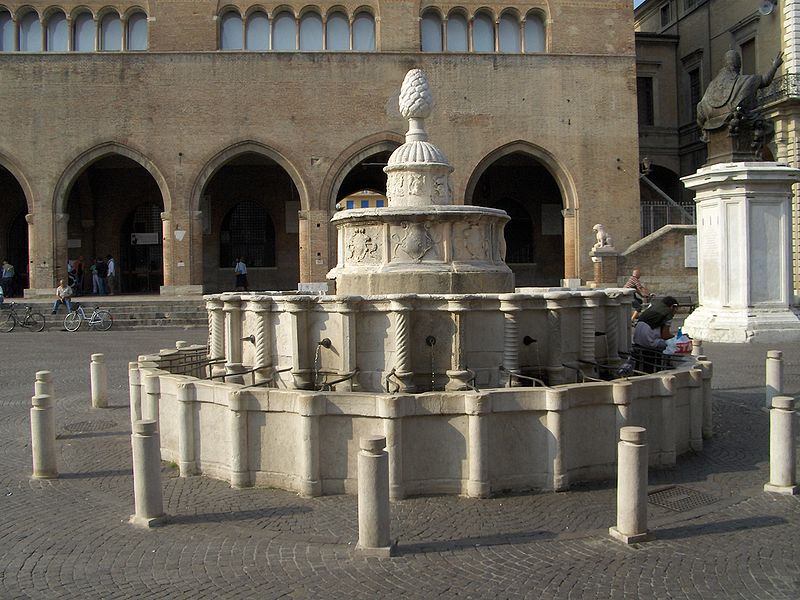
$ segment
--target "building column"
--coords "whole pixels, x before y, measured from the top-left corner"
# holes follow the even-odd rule
[[[576,215],[574,209],[567,208],[562,211],[564,219],[564,279],[579,279],[579,267],[577,259],[577,237],[576,233],[577,221]]]
[[[163,261],[164,283],[159,292],[163,295],[173,295],[202,294],[202,280],[194,281],[192,276],[194,271],[192,261],[194,257],[193,242],[194,231],[199,221],[199,234],[202,240],[202,227],[201,214],[197,212],[189,213],[173,211],[161,213],[163,233]]]

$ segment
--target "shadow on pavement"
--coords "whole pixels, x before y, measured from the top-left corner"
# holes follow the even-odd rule
[[[783,518],[770,516],[752,517],[709,523],[679,526],[670,528],[658,529],[656,533],[657,539],[663,540],[668,539],[682,539],[713,534],[729,533],[743,530],[776,526],[787,524],[787,520]]]
[[[470,537],[457,539],[414,543],[410,544],[402,544],[398,541],[397,551],[399,556],[416,554],[437,553],[447,550],[487,546],[498,546],[554,539],[556,534],[549,531],[533,531],[495,535]]]
[[[191,515],[170,515],[169,519],[169,523],[173,525],[184,525],[208,523],[219,523],[235,521],[256,520],[260,520],[279,517],[296,514],[312,512],[312,508],[300,506],[288,506],[284,507],[277,507],[231,512],[200,513]]]

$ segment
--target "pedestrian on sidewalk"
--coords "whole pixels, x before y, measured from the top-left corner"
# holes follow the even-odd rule
[[[107,269],[106,282],[107,293],[110,295],[114,295],[117,287],[116,284],[116,264],[114,259],[110,253],[107,257],[106,265]]]

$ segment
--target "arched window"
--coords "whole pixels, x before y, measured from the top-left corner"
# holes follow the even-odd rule
[[[264,51],[269,49],[269,23],[268,16],[263,11],[257,11],[248,16],[246,24],[246,50]]]
[[[19,26],[19,43],[20,51],[35,52],[42,51],[41,26],[38,15],[34,12],[29,12],[21,20]]]
[[[442,21],[439,15],[436,11],[428,11],[422,15],[421,26],[421,50],[424,52],[441,52],[443,49],[443,36]]]
[[[91,52],[95,50],[95,21],[90,13],[85,12],[80,14],[74,19],[73,30],[74,36],[73,45],[73,49],[78,52]]]
[[[302,17],[300,23],[300,50],[309,51],[318,51],[323,49],[323,29],[321,16],[315,12],[307,12]]]
[[[485,13],[480,13],[474,18],[472,31],[473,45],[473,51],[478,52],[494,52],[495,48],[494,37],[494,24],[490,16]]]
[[[367,12],[359,12],[356,16],[353,23],[353,49],[357,51],[373,51],[376,49],[375,28],[375,22],[373,16]]]
[[[0,51],[5,52],[14,51],[14,24],[8,11],[0,11]]]
[[[545,28],[543,20],[538,14],[533,13],[527,15],[524,28],[525,36],[525,52],[545,52]]]
[[[122,49],[122,26],[120,18],[116,13],[109,13],[102,18],[100,27],[101,29],[101,50],[110,51],[118,51]]]
[[[452,52],[466,52],[468,49],[468,37],[467,20],[461,13],[453,13],[449,15],[447,22],[447,51]]]
[[[281,12],[273,19],[273,27],[272,46],[273,50],[296,50],[296,22],[294,16],[288,12]]]
[[[236,11],[228,11],[222,17],[221,21],[220,44],[222,50],[239,50],[243,49],[243,25],[241,16]]]
[[[133,51],[140,51],[148,49],[148,24],[146,14],[139,12],[133,14],[128,18],[127,27],[128,34],[127,37],[127,49]]]
[[[236,260],[240,257],[244,257],[247,265],[251,267],[275,267],[275,239],[274,226],[270,216],[261,204],[253,201],[243,201],[233,207],[223,220],[221,229],[220,242],[220,264],[221,268],[233,267]]]
[[[521,52],[520,26],[516,16],[510,13],[506,13],[501,16],[499,24],[499,51],[505,53],[517,53]]]
[[[350,30],[348,18],[344,13],[339,12],[335,12],[328,16],[326,27],[326,49],[334,51],[345,51],[350,49]]]
[[[51,14],[47,21],[46,51],[61,52],[68,50],[68,26],[65,14],[59,11]]]

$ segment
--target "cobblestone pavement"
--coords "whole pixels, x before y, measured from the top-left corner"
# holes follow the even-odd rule
[[[715,434],[700,454],[682,457],[674,470],[650,472],[650,487],[682,486],[693,500],[682,513],[650,504],[650,524],[658,536],[655,541],[628,547],[609,538],[607,529],[615,520],[615,492],[612,483],[576,487],[565,493],[532,493],[480,500],[452,497],[416,498],[393,503],[392,534],[399,539],[399,555],[391,559],[361,558],[352,553],[357,537],[356,498],[343,496],[304,499],[286,492],[268,489],[231,490],[225,483],[201,477],[182,479],[165,464],[162,477],[166,510],[173,518],[169,526],[146,532],[126,523],[133,506],[126,365],[139,354],[174,345],[176,339],[204,343],[204,331],[159,329],[155,331],[11,333],[0,338],[0,598],[372,598],[401,596],[415,598],[721,598],[800,599],[800,499],[761,492],[768,475],[768,414],[762,409],[765,346],[706,345],[706,352],[715,364]],[[31,481],[29,409],[35,370],[53,370],[56,391],[60,479]],[[88,363],[91,352],[105,352],[109,366],[112,408],[97,410],[89,408]],[[800,348],[785,349],[787,393],[800,392]]]

